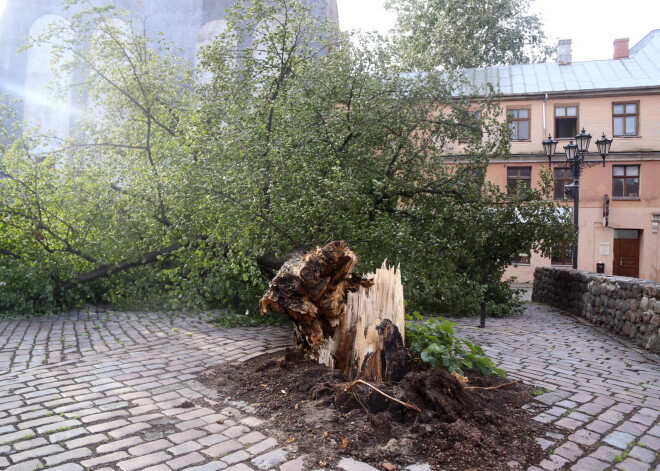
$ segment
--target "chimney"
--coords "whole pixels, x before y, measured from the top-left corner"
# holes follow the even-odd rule
[[[629,57],[629,38],[623,38],[619,39],[615,39],[613,43],[614,47],[614,51],[613,58],[616,59],[624,59]]]
[[[572,39],[563,39],[559,41],[557,49],[557,62],[561,65],[568,65],[572,63]]]

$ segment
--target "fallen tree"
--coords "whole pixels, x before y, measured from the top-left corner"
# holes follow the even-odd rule
[[[330,367],[339,369],[351,379],[362,379],[380,382],[401,380],[408,370],[408,357],[404,343],[405,327],[403,289],[399,270],[388,269],[384,266],[373,275],[362,277],[352,272],[358,261],[357,255],[349,249],[345,241],[334,241],[321,248],[317,248],[286,263],[271,282],[260,302],[261,314],[271,311],[288,315],[294,321],[294,334],[297,346],[306,356]]]
[[[61,82],[57,92],[89,98],[88,105],[66,141],[36,135],[28,129],[0,149],[0,312],[36,314],[78,307],[89,301],[161,309],[200,309],[231,306],[251,312],[286,255],[297,249],[307,250],[329,240],[346,239],[360,255],[365,272],[374,271],[384,259],[406,267],[406,297],[411,306],[426,313],[473,314],[483,300],[502,306],[510,292],[500,279],[512,255],[537,250],[548,254],[554,244],[564,243],[573,226],[556,211],[549,179],[541,189],[524,188],[513,196],[484,181],[489,156],[506,157],[509,131],[501,121],[497,95],[465,91],[463,81],[448,74],[402,75],[384,43],[374,49],[331,34],[299,2],[236,2],[227,17],[227,31],[201,53],[199,64],[208,80],[194,81],[194,68],[172,53],[171,45],[144,37],[137,22],[116,28],[114,8],[95,8],[82,1],[73,1],[80,10],[68,25],[55,25],[29,45],[59,44],[53,63],[64,76],[71,70],[87,71],[83,82]],[[473,119],[476,106],[481,119]]]

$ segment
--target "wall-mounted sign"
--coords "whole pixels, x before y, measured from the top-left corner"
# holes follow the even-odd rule
[[[599,245],[599,255],[610,255],[610,243],[608,242],[600,242]]]

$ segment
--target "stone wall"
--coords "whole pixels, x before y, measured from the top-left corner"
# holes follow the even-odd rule
[[[598,274],[578,270],[538,267],[535,271],[532,301],[543,303],[584,318],[597,325],[606,327],[618,335],[631,339],[635,343],[653,352],[660,353],[660,283],[632,278]]]

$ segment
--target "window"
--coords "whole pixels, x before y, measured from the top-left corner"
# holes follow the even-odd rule
[[[551,259],[551,265],[572,265],[573,252],[572,248],[564,245],[555,245],[552,252]]]
[[[529,118],[530,110],[527,108],[522,108],[518,109],[507,109],[507,118],[511,132],[511,140],[529,140],[530,119]]]
[[[570,169],[568,168],[555,168],[554,171],[554,200],[561,200],[566,199],[565,189],[566,185],[573,183],[574,178]]]
[[[623,166],[613,166],[613,186],[612,193],[614,198],[639,198],[640,184],[639,186],[640,166],[638,165],[627,165]]]
[[[481,110],[471,110],[467,112],[467,116],[473,120],[477,121],[481,119]]]
[[[481,119],[481,110],[463,110],[459,112],[460,116],[460,128],[461,134],[458,139],[458,143],[468,143],[476,140],[480,142],[483,137]]]
[[[479,167],[468,165],[459,165],[456,169],[456,175],[460,177],[462,180],[468,184],[476,184],[480,186],[484,184],[483,183],[485,178],[485,168],[480,166]]]
[[[639,239],[639,230],[635,229],[615,229],[614,232],[614,239],[632,239],[636,240]]]
[[[524,187],[531,188],[531,167],[507,167],[507,188],[510,193],[515,191],[518,187]]]
[[[530,263],[530,254],[520,253],[511,257],[510,262],[513,265],[529,265]]]
[[[633,102],[631,103],[613,103],[613,132],[614,136],[637,136],[638,132],[639,102]]]
[[[555,106],[555,136],[558,138],[572,138],[577,134],[578,106]]]

